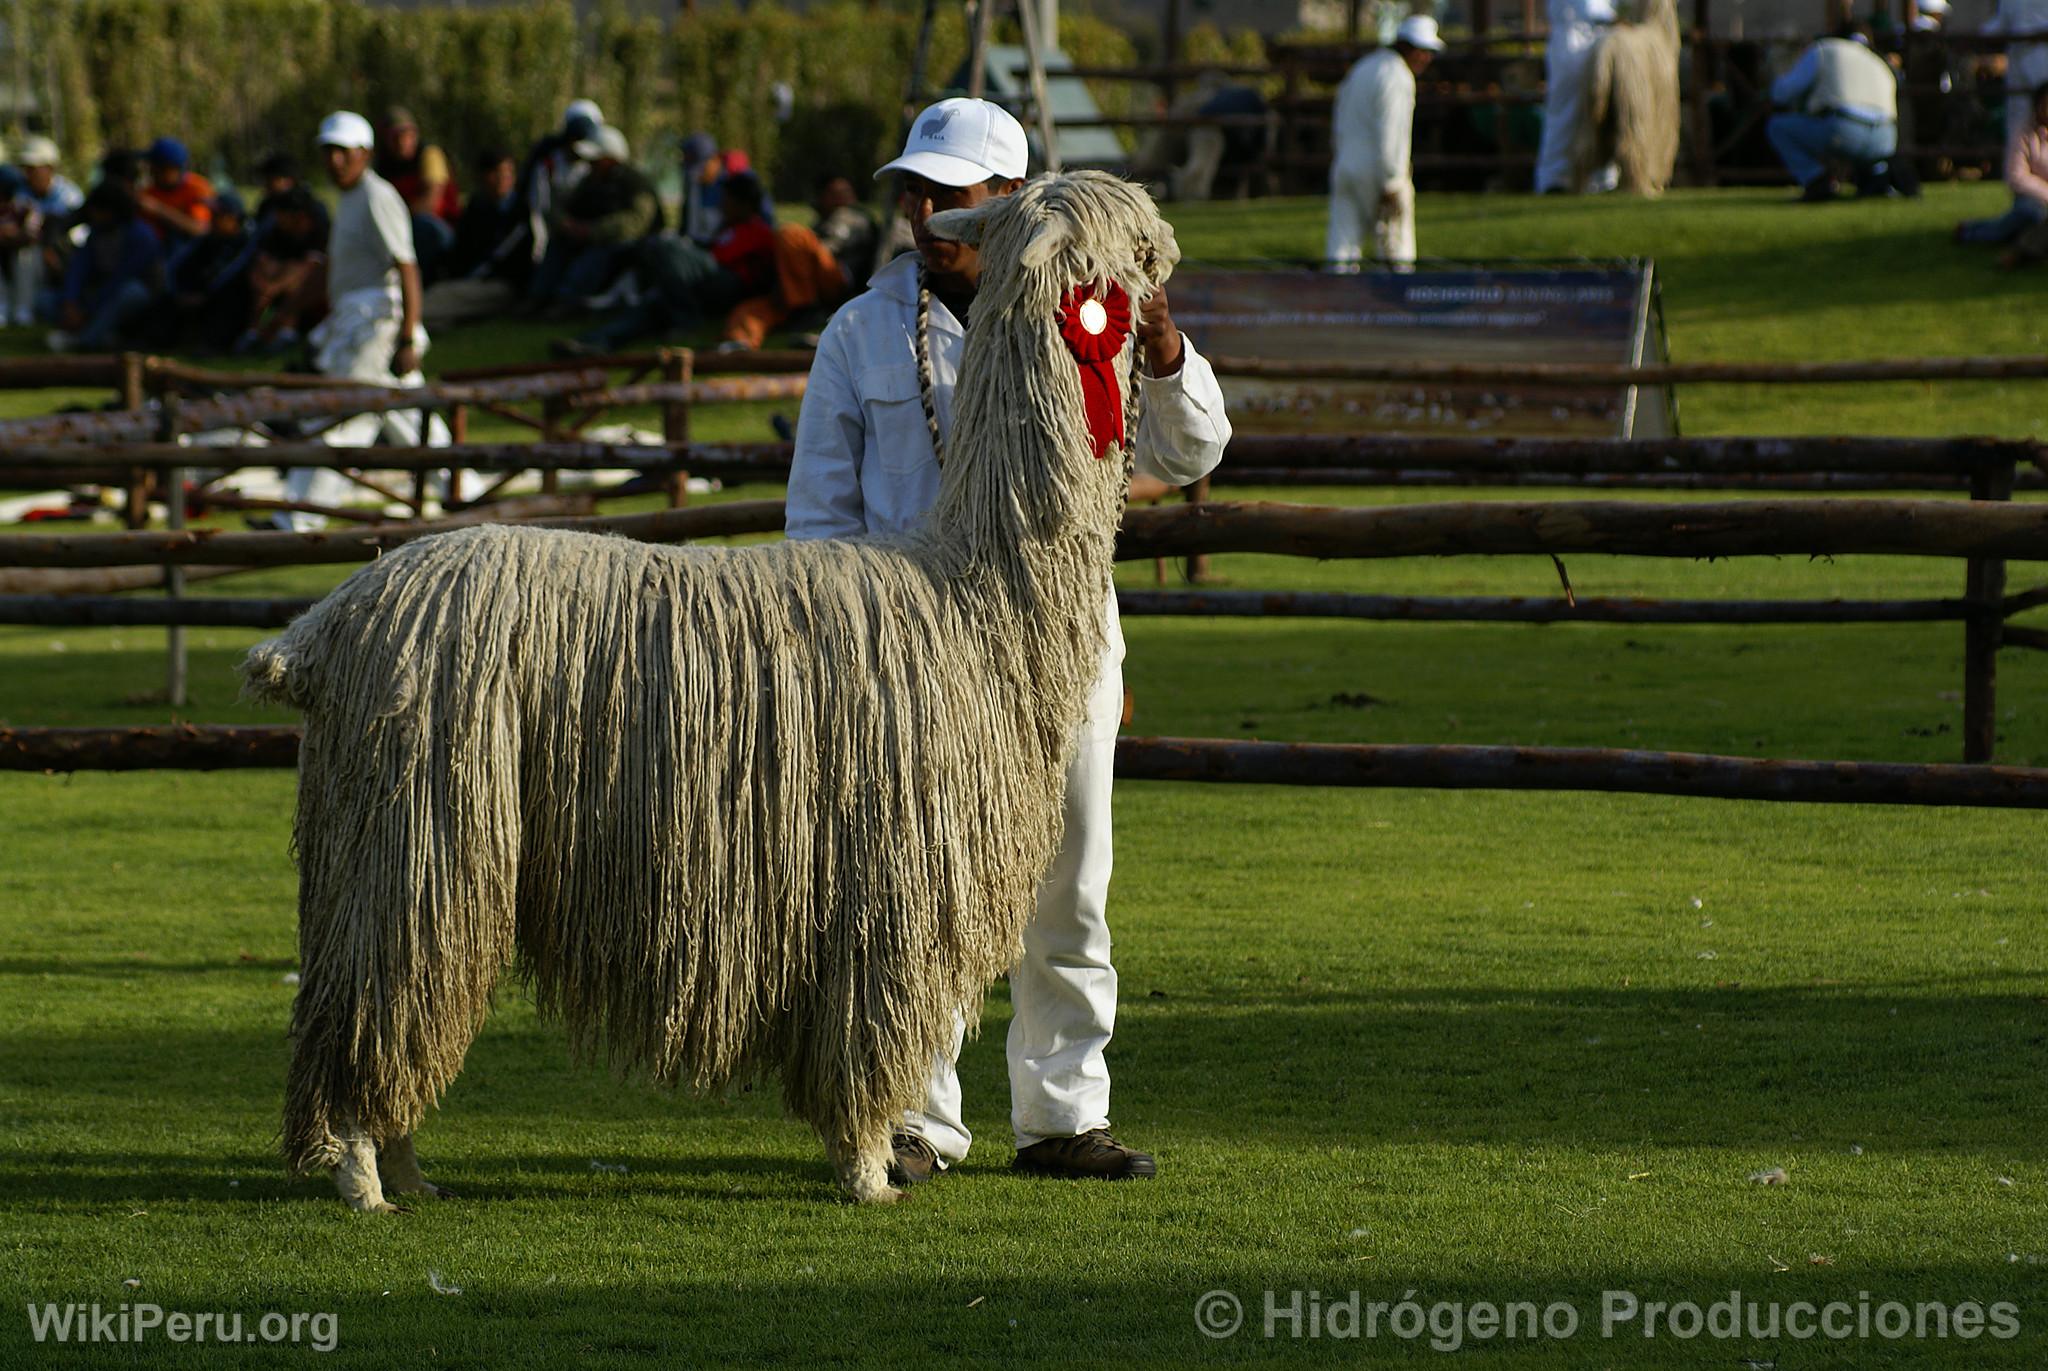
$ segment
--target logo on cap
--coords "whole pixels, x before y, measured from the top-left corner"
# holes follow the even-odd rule
[[[927,139],[933,139],[939,137],[956,112],[949,109],[936,112],[922,122],[919,127],[919,137]]]

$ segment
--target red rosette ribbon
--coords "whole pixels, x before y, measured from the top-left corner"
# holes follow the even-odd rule
[[[1132,310],[1128,295],[1115,283],[1080,285],[1069,289],[1055,314],[1062,340],[1076,360],[1084,397],[1085,411],[1097,459],[1103,458],[1111,446],[1125,441],[1123,398],[1115,372],[1115,358],[1123,351],[1131,334]]]

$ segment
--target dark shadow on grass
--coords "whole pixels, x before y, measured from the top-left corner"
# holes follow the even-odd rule
[[[2048,998],[2025,989],[1964,993],[1960,982],[1905,989],[1866,986],[1544,991],[1428,988],[1365,990],[1315,988],[1129,996],[1112,1052],[1120,1124],[1155,1122],[1229,1146],[1452,1143],[1627,1147],[1662,1144],[1781,1147],[1790,1139],[1980,1152],[2017,1162],[2047,1157]],[[136,1110],[155,1110],[174,1125],[181,1108],[275,1119],[287,1061],[281,1009],[277,1031],[173,1029],[154,1033],[13,1031],[0,1058],[0,1089],[25,1102],[15,1122],[33,1127],[36,1100],[62,1101],[67,1118],[103,1116],[110,1130]],[[443,1117],[524,1126],[548,1116],[609,1127],[726,1122],[736,1131],[762,1129],[763,1150],[774,1149],[773,1091],[705,1100],[566,1066],[566,1048],[554,1029],[527,1024],[485,1034],[443,1105]],[[0,1174],[0,1196],[111,1199],[189,1194],[194,1175],[219,1176],[218,1157],[110,1153],[20,1161]],[[788,1168],[786,1160],[642,1155],[618,1160],[649,1179],[762,1178]],[[969,1047],[968,1074],[981,1081],[1002,1058],[1001,1034],[989,1033]],[[438,1150],[431,1119],[420,1146],[458,1181],[461,1158]],[[578,1190],[562,1177],[538,1182],[541,1194]],[[560,1158],[525,1158],[536,1174],[559,1170]],[[524,1180],[505,1193],[536,1194]]]

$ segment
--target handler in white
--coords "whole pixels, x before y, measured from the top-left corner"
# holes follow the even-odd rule
[[[980,267],[975,249],[933,238],[925,228],[931,215],[1016,191],[1027,169],[1026,138],[1016,119],[995,104],[949,98],[918,116],[903,154],[877,174],[902,173],[904,210],[918,247],[877,271],[867,292],[843,307],[823,332],[802,408],[788,495],[786,532],[798,540],[898,532],[920,521],[938,497],[940,451],[951,427],[956,379]],[[1123,643],[1112,600],[1105,608],[1110,634],[1081,745],[1068,776],[1064,843],[1040,887],[1038,905],[1010,980],[1014,1011],[1008,1044],[1017,1171],[1114,1179],[1156,1174],[1154,1158],[1116,1142],[1109,1133],[1109,1078],[1103,1053],[1113,1030],[1117,982],[1104,910],[1111,871],[1111,788],[1115,738],[1121,715]],[[1164,292],[1143,305],[1137,331],[1142,353],[1136,468],[1173,484],[1188,484],[1216,466],[1231,432],[1213,372],[1173,327]],[[894,1142],[894,1182],[915,1184],[967,1155],[971,1136],[962,1119],[956,1042],[936,1064],[926,1107],[910,1113]]]
[[[370,169],[376,140],[368,120],[346,110],[329,115],[317,135],[326,169],[341,194],[334,215],[328,252],[328,315],[309,335],[318,372],[371,385],[415,387],[425,384],[419,365],[429,340],[420,324],[422,284],[413,244],[410,210],[396,189]],[[399,446],[420,446],[422,427],[418,410],[350,416],[324,431],[321,439],[331,446],[368,447],[382,436]],[[322,469],[298,468],[287,474],[286,492],[293,501],[334,504],[348,489],[338,476]],[[324,516],[297,512],[279,520],[300,531],[323,525]],[[443,446],[450,440],[444,422],[433,416],[428,445]],[[323,488],[336,493],[320,500]]]
[[[1585,118],[1586,89],[1593,50],[1617,17],[1613,0],[1549,0],[1545,64],[1546,80],[1545,118],[1535,184],[1538,193],[1612,190],[1618,182],[1618,170],[1611,165],[1597,172],[1589,185],[1572,184],[1572,151],[1581,121]]]
[[[1333,121],[1333,153],[1325,257],[1335,271],[1356,273],[1363,255],[1365,226],[1372,225],[1375,258],[1400,267],[1411,267],[1416,259],[1415,195],[1410,168],[1417,78],[1444,47],[1434,18],[1412,15],[1402,21],[1393,45],[1370,53],[1353,66],[1336,93]]]

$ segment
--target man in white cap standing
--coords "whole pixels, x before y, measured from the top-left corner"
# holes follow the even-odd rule
[[[1952,9],[1948,0],[1916,0],[1909,27],[1916,32],[1938,32]]]
[[[1412,15],[1401,21],[1393,46],[1374,50],[1353,66],[1336,93],[1332,128],[1333,154],[1325,257],[1336,271],[1357,272],[1363,254],[1365,225],[1373,225],[1374,257],[1398,267],[1411,267],[1416,259],[1415,198],[1411,169],[1416,80],[1444,47],[1434,18]]]
[[[329,115],[317,135],[324,164],[339,193],[327,253],[329,315],[308,335],[318,372],[370,385],[413,387],[425,384],[419,367],[429,341],[421,325],[422,285],[414,251],[410,210],[398,191],[371,168],[376,139],[368,120],[346,110]],[[352,416],[324,430],[323,441],[333,446],[370,447],[382,433],[395,445],[419,446],[423,431],[418,410]],[[295,502],[328,503],[344,492],[331,472],[295,468],[287,474],[286,495]],[[300,531],[321,527],[325,516],[298,512],[280,515],[279,524]],[[432,419],[431,445],[447,443],[446,427],[437,416]]]
[[[921,520],[937,498],[964,337],[981,270],[977,249],[931,236],[930,216],[1017,191],[1027,170],[1026,137],[1014,116],[988,101],[949,98],[918,115],[902,155],[876,173],[902,175],[902,204],[918,250],[896,258],[871,277],[868,291],[842,307],[823,333],[800,414],[785,529],[793,539],[901,532]],[[1114,1025],[1117,986],[1105,910],[1111,866],[1110,805],[1115,738],[1121,715],[1123,643],[1112,600],[1105,607],[1109,636],[1083,737],[1068,775],[1064,842],[1043,882],[1010,982],[1014,1013],[1007,1045],[1018,1172],[1120,1180],[1157,1174],[1154,1158],[1115,1140],[1109,1129],[1109,1077],[1103,1054]],[[1163,291],[1143,305],[1138,326],[1140,419],[1134,445],[1137,470],[1179,486],[1214,468],[1231,433],[1213,371],[1174,327]],[[916,1184],[966,1156],[971,1138],[962,1116],[955,1047],[936,1062],[926,1106],[909,1112],[894,1142],[893,1181]]]
[[[1618,182],[1618,170],[1611,164],[1595,173],[1587,185],[1572,184],[1573,148],[1579,126],[1586,115],[1586,97],[1594,48],[1618,17],[1613,0],[1548,0],[1548,34],[1545,53],[1546,98],[1544,120],[1535,187],[1539,194],[1612,190]]]

